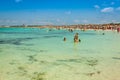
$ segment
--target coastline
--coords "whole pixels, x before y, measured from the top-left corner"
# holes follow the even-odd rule
[[[98,29],[107,30],[115,30],[120,27],[120,23],[111,23],[109,24],[83,24],[69,25],[58,25],[60,26],[56,25],[21,25],[7,26],[1,26],[0,28],[50,28],[63,29],[76,29],[74,30],[78,29],[83,30],[89,29],[100,30]]]

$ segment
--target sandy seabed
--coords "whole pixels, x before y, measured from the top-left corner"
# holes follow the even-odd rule
[[[37,28],[34,32],[38,31],[37,33],[33,33],[33,31],[23,34],[23,32],[18,33],[14,34],[9,32],[9,34],[4,32],[0,34],[1,35],[0,39],[2,44],[1,43],[0,46],[0,80],[120,80],[120,47],[120,43],[118,43],[120,40],[120,35],[116,33],[106,32],[105,31],[105,35],[100,35],[102,34],[101,32],[97,32],[97,33],[92,31],[90,32],[80,32],[80,37],[82,41],[82,42],[77,45],[74,45],[72,41],[74,33],[70,33],[65,31],[64,34],[60,34],[64,32],[61,32],[57,33],[58,31],[48,33],[50,34],[49,36],[47,31],[47,33],[43,31],[44,32],[40,33],[39,32]],[[67,39],[66,43],[62,41],[62,40],[65,35]],[[44,36],[40,34],[45,33]],[[9,40],[7,40],[3,38],[7,38]]]

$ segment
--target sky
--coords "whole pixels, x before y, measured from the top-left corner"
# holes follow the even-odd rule
[[[120,23],[120,0],[0,0],[0,25],[23,25],[21,24],[30,25],[64,25],[81,24],[96,24],[113,23]]]

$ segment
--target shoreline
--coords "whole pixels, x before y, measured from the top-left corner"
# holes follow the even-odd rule
[[[0,28],[50,28],[63,29],[74,29],[72,30],[76,29],[74,30],[79,29],[83,29],[84,30],[89,29],[100,30],[98,29],[107,30],[117,30],[115,29],[120,28],[120,23],[111,23],[107,24],[82,24],[68,25],[23,25],[25,24],[21,25],[7,26],[2,25],[4,26],[0,26]]]
[[[26,26],[25,25],[19,26],[10,26],[4,27],[6,26],[1,26],[0,29],[3,28],[40,28],[41,29],[48,28],[49,30],[54,29],[60,30],[63,29],[61,30],[65,29],[71,32],[73,32],[75,30],[81,30],[82,31],[91,30],[98,31],[96,30],[101,30],[105,31],[103,30],[107,31],[105,30],[111,31],[115,31],[120,32],[120,24],[116,24],[112,23],[114,24],[95,24],[81,25],[63,25],[59,26],[51,25],[46,25],[40,26],[38,25],[34,26],[30,25]]]

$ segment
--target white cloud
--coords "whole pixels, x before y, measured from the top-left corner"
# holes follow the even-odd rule
[[[100,11],[105,13],[109,12],[113,12],[114,10],[114,8],[112,7],[108,7],[104,8]]]
[[[120,10],[120,7],[119,7],[115,10]]]
[[[111,2],[111,5],[114,5],[115,3],[116,2]]]
[[[108,23],[110,21],[105,20],[101,20],[101,23]]]
[[[61,22],[60,21],[59,17],[58,19],[56,19],[57,22]]]
[[[75,23],[79,23],[80,21],[81,20],[76,20],[78,19],[74,20]]]
[[[101,7],[98,5],[94,5],[94,8],[99,9]]]
[[[16,24],[20,21],[15,20],[7,19],[3,20],[0,20],[0,25],[1,23],[10,24]]]
[[[22,1],[23,0],[15,0],[16,3],[18,3]]]
[[[83,20],[84,23],[88,23],[88,20]]]
[[[118,22],[115,20],[110,20],[113,22]]]
[[[68,11],[64,13],[70,15],[72,12],[71,11]]]
[[[39,24],[48,25],[52,25],[54,23],[47,21],[45,22],[44,20],[43,22],[41,21],[39,22],[34,22],[35,24]]]

